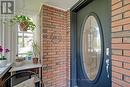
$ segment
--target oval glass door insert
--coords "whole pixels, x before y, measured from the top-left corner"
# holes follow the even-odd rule
[[[85,72],[87,75],[87,77],[90,78],[88,79],[92,81],[95,80],[96,77],[98,73],[100,65],[101,55],[101,37],[99,28],[100,28],[96,19],[93,15],[90,15],[87,19],[84,26],[83,34],[82,47],[83,59],[83,63],[85,71]]]

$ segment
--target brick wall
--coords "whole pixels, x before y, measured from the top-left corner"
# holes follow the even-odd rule
[[[41,21],[42,25],[41,29],[41,43],[43,59],[42,58],[43,67],[43,71],[42,75],[44,83],[45,83],[46,87],[68,87],[69,78],[69,74],[70,56],[70,31],[69,26],[70,28],[69,21],[69,12],[68,12],[55,8],[45,5],[43,5],[41,12]]]
[[[71,38],[70,27],[70,12],[68,10],[67,15],[67,40],[66,38],[67,46],[67,50],[66,48],[67,52],[67,67],[66,65],[67,69],[67,76],[68,86],[66,87],[70,87],[70,64],[71,54],[71,50],[70,46],[71,42],[70,44],[71,40],[70,42]]]
[[[130,87],[130,0],[112,0],[112,83],[113,81],[112,86],[115,87]]]

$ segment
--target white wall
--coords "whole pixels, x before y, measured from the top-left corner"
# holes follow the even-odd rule
[[[11,23],[10,22],[10,18],[12,17],[7,17],[3,18],[5,17],[0,17],[0,45],[2,45],[2,47],[4,43],[4,46],[4,47],[9,49],[11,51],[7,54],[9,55],[6,55],[8,59],[8,61],[11,61],[12,63],[14,56],[15,58],[16,53],[15,55],[16,51],[16,48],[15,50],[16,46],[16,38],[15,40],[16,34],[16,28],[13,24],[13,27]]]

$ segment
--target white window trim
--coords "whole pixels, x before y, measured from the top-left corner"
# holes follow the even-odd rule
[[[18,45],[18,40],[19,36],[18,38],[18,33],[22,33],[22,39],[25,39],[24,38],[24,34],[26,33],[27,34],[32,34],[33,36],[33,41],[34,39],[34,32],[32,32],[20,31],[17,30],[17,43],[16,41],[17,49],[17,55],[19,55],[21,53],[18,53],[18,48],[19,50]],[[23,45],[24,44],[24,40],[23,41]],[[22,54],[23,54],[22,52],[21,55]],[[18,27],[19,29],[19,26]]]
[[[8,25],[8,29],[7,27],[5,34],[5,40],[7,41],[4,41],[5,45],[6,48],[10,49],[10,51],[8,57],[8,62],[14,62],[16,57],[16,55],[18,52],[17,44],[18,40],[17,35],[18,37],[17,33],[18,35],[17,30],[18,25],[17,24],[13,25],[9,22],[6,24],[6,28]],[[36,40],[36,43],[40,46],[41,43],[40,42],[41,35],[40,37],[41,34],[40,31],[41,33],[40,26],[40,22],[39,15],[36,15],[33,17],[35,22],[36,22],[37,27],[35,28],[37,28],[34,33],[34,37],[35,35],[34,40],[35,42]],[[2,45],[1,42],[3,41],[2,38],[2,34],[3,36],[2,31],[2,19],[3,21],[2,17],[0,17],[0,45]],[[5,19],[9,21],[12,17],[13,16],[9,16],[6,18]],[[42,55],[42,52],[41,53]]]

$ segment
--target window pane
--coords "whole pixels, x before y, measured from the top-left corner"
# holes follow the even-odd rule
[[[31,54],[32,54],[32,49],[33,51],[32,46],[33,38],[33,34],[31,33],[27,33],[29,32],[25,33],[27,32],[19,32],[18,35],[18,56],[23,57],[25,57]]]
[[[99,26],[97,22],[97,21],[94,16],[89,16],[87,20],[86,21],[84,28],[83,34],[82,47],[83,55],[83,59],[85,71],[87,75],[90,80],[94,80],[96,77],[98,73],[100,64],[101,52],[101,39],[100,35]]]

